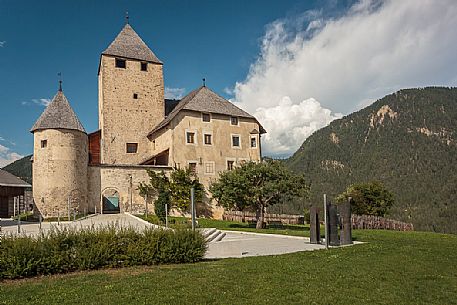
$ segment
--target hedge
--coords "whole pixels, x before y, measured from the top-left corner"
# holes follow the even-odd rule
[[[141,232],[131,228],[123,228],[112,225],[101,228],[91,228],[78,230],[72,229],[54,229],[37,237],[7,235],[2,237],[0,244],[0,279],[7,279],[69,272],[81,270],[88,270],[106,267],[121,267],[139,265],[171,264],[196,262],[202,259],[206,251],[207,244],[201,233],[183,229],[173,230],[166,230],[149,228]]]

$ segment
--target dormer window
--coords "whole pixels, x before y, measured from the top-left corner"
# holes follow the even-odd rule
[[[115,60],[115,67],[118,68],[124,68],[125,70],[126,66],[126,60],[117,58]]]
[[[141,62],[141,71],[147,71],[148,64],[146,63],[148,62]]]

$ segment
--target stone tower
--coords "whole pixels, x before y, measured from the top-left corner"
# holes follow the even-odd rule
[[[151,144],[147,138],[147,134],[164,118],[164,88],[162,63],[147,46],[130,25],[127,23],[115,39],[101,55],[98,77],[99,83],[99,128],[101,132],[101,152],[100,160],[102,164],[140,164],[148,155]]]
[[[34,136],[33,175],[33,196],[37,211],[45,217],[68,216],[69,205],[72,212],[81,213],[87,210],[87,179],[88,157],[88,137],[82,125],[70,105],[61,88],[31,129]]]

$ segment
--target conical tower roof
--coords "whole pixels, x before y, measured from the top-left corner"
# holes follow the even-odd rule
[[[73,110],[70,105],[67,99],[61,90],[59,90],[45,110],[41,115],[34,125],[31,130],[32,133],[38,130],[49,129],[62,129],[77,130],[85,133],[84,128]]]
[[[150,49],[128,23],[124,27],[114,40],[102,54],[105,55],[117,56],[127,58],[150,62],[159,64],[163,64]]]

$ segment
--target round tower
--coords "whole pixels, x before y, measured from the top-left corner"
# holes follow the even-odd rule
[[[88,209],[87,198],[88,140],[88,136],[61,89],[59,90],[51,102],[31,129],[34,136],[33,175],[33,195],[36,211],[44,217],[67,217],[69,213],[82,213]]]

